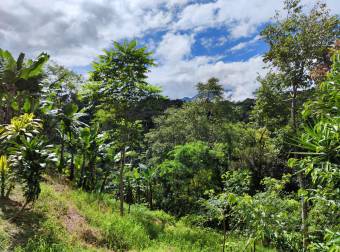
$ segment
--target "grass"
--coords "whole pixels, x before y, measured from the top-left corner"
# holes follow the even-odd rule
[[[36,252],[103,251],[144,251],[148,252],[165,251],[173,252],[182,251],[221,251],[222,235],[214,230],[199,227],[189,226],[183,221],[176,221],[174,217],[162,211],[151,211],[143,205],[132,205],[130,212],[121,217],[118,212],[119,206],[118,202],[113,199],[111,195],[102,194],[102,195],[86,193],[78,190],[72,190],[67,185],[51,182],[42,184],[42,192],[33,209],[24,212],[19,219],[9,222],[8,220],[14,208],[18,208],[18,204],[12,202],[13,207],[3,207],[9,203],[2,204],[0,215],[0,251]],[[228,247],[225,251],[242,251],[247,240],[240,238],[228,237]],[[259,246],[257,251],[273,251]]]

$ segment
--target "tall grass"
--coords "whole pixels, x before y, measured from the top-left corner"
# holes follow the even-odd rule
[[[56,191],[54,187],[50,185],[43,184],[41,195],[33,210],[45,216],[39,223],[38,227],[34,229],[34,234],[28,239],[26,243],[16,247],[14,251],[19,252],[43,252],[104,251],[110,250],[117,251],[133,251],[160,252],[167,251],[171,252],[184,251],[201,252],[222,251],[222,234],[213,230],[192,225],[188,225],[186,221],[178,221],[172,216],[162,211],[152,211],[142,205],[132,205],[129,214],[126,208],[125,217],[121,217],[119,213],[119,204],[111,195],[105,194],[94,194],[88,193],[78,190],[72,190],[66,187],[61,191]],[[68,212],[70,206],[74,207],[85,220],[87,227],[91,229],[96,230],[99,234],[95,243],[90,246],[79,240],[79,235],[71,233],[64,228],[62,220]],[[245,239],[238,239],[230,238],[227,242],[229,249],[225,251],[242,251],[246,242]],[[6,246],[6,237],[2,239],[1,226],[0,221],[0,245]],[[262,248],[258,248],[258,251],[269,251]]]

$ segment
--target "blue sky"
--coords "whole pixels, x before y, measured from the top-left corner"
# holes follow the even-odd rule
[[[153,54],[158,66],[152,68],[148,78],[151,83],[162,87],[164,94],[172,98],[180,98],[195,95],[195,84],[200,81],[205,81],[211,77],[217,77],[226,90],[231,90],[230,98],[234,100],[241,100],[251,96],[258,85],[255,78],[266,73],[261,55],[268,49],[259,36],[259,32],[270,20],[277,9],[281,9],[283,0],[196,0],[42,0],[2,0],[0,7],[0,47],[11,51],[16,54],[22,51],[33,57],[44,51],[48,52],[53,60],[70,68],[79,73],[85,74],[91,69],[90,64],[101,53],[101,49],[110,47],[113,40],[120,41],[126,39],[137,39],[141,45],[146,45]],[[340,11],[339,0],[325,0],[332,12],[339,15]],[[308,10],[317,0],[302,0]]]

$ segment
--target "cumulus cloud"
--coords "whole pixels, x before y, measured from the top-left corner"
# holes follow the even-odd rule
[[[189,55],[191,51],[191,47],[194,41],[193,37],[189,35],[182,35],[170,33],[167,33],[167,34],[163,36],[162,40],[159,44],[155,53],[155,55],[161,62],[172,63],[176,64],[176,62],[181,60],[185,57]]]
[[[261,39],[261,37],[262,36],[258,35],[256,36],[252,39],[245,42],[242,42],[236,45],[229,49],[229,51],[234,52],[241,50],[255,43]]]
[[[217,77],[225,89],[226,90],[232,90],[231,100],[241,100],[253,96],[254,90],[258,87],[258,83],[256,81],[257,74],[264,74],[265,70],[263,61],[261,56],[256,56],[246,61],[227,63],[224,62],[212,57],[201,56],[190,59],[177,61],[176,64],[164,64],[158,67],[153,68],[149,76],[151,83],[162,86],[165,93],[166,94],[173,98],[182,98],[183,94],[190,97],[196,95],[195,85],[201,81],[206,81],[212,77]]]
[[[150,76],[151,81],[162,86],[166,95],[177,98],[194,95],[194,85],[199,81],[203,81],[213,76],[220,78],[223,85],[227,88],[233,90],[233,99],[242,99],[251,95],[256,85],[256,73],[262,71],[262,64],[261,57],[257,56],[238,62],[223,62],[220,58],[224,55],[208,56],[193,54],[197,36],[201,32],[216,27],[225,31],[218,41],[212,41],[208,36],[199,41],[206,41],[205,46],[221,46],[240,38],[246,39],[255,36],[260,25],[268,21],[276,9],[281,8],[282,0],[218,0],[204,1],[182,0],[98,0],[94,1],[88,0],[2,0],[0,6],[0,47],[7,49],[16,54],[22,51],[27,53],[30,57],[35,56],[42,51],[46,51],[59,63],[75,69],[86,68],[95,57],[114,40],[137,38],[142,40],[150,45],[155,54],[158,66],[152,69]],[[225,48],[230,52],[235,53],[256,41],[251,39],[250,41],[241,43],[232,48]],[[340,6],[338,0],[325,0],[334,13],[340,13]],[[311,5],[316,0],[303,0],[304,4]],[[162,36],[152,37],[155,33]]]

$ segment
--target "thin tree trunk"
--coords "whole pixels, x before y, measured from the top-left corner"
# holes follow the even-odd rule
[[[73,132],[69,131],[69,143],[71,146],[71,152],[70,150],[71,154],[70,167],[70,173],[69,177],[70,181],[73,181],[74,177],[75,170],[74,163],[74,152],[73,152],[74,150],[72,144],[72,133]]]
[[[95,168],[96,164],[95,159],[97,158],[93,157],[92,157],[89,163],[90,175],[91,189],[94,189],[95,188],[96,180]]]
[[[3,170],[1,170],[1,188],[0,197],[3,198],[5,197],[5,171]]]
[[[109,176],[108,173],[106,173],[100,188],[100,193],[103,193],[104,191],[104,190],[108,176]]]
[[[136,195],[136,200],[139,205],[140,202],[140,196],[141,192],[140,187],[140,182],[138,178],[137,182]]]
[[[81,168],[81,173],[79,183],[79,187],[84,188],[85,175],[85,171],[86,157],[85,151],[84,150],[83,156],[83,160]]]
[[[223,247],[222,252],[226,251],[225,250],[226,240],[226,230],[227,232],[226,227],[226,218],[224,213],[223,220],[223,233],[224,231],[223,238]]]
[[[151,211],[153,208],[153,197],[152,188],[152,184],[150,181],[149,186],[149,207]]]
[[[308,236],[308,225],[307,221],[308,215],[308,204],[304,196],[302,196],[301,199],[301,230],[303,238],[303,250],[304,252],[307,251],[308,243],[309,245]],[[304,175],[300,173],[299,177],[300,187],[301,189],[305,189],[304,179]]]
[[[297,129],[297,122],[296,117],[297,111],[296,111],[297,109],[296,105],[297,95],[297,85],[295,84],[293,84],[292,98],[291,103],[291,113],[292,127],[295,133]]]
[[[121,164],[119,177],[120,183],[119,191],[120,203],[120,215],[123,216],[124,214],[124,175],[125,157],[125,147],[123,147],[121,155]]]
[[[59,168],[59,172],[61,173],[64,167],[64,149],[65,145],[64,140],[64,131],[62,134],[61,143],[60,158]]]
[[[74,180],[75,171],[74,162],[74,154],[75,153],[71,152],[71,156],[70,171],[69,180],[72,181]]]
[[[302,244],[303,242],[303,251],[307,251],[308,241],[308,226],[307,222],[308,214],[308,206],[304,196],[302,196],[300,202],[301,200],[301,230],[303,239]],[[293,84],[292,100],[291,107],[291,113],[292,127],[295,134],[297,131],[297,118],[296,120],[297,110],[296,102],[297,100],[297,84]],[[305,186],[304,183],[305,177],[303,173],[299,173],[299,180],[300,188],[304,190]]]

